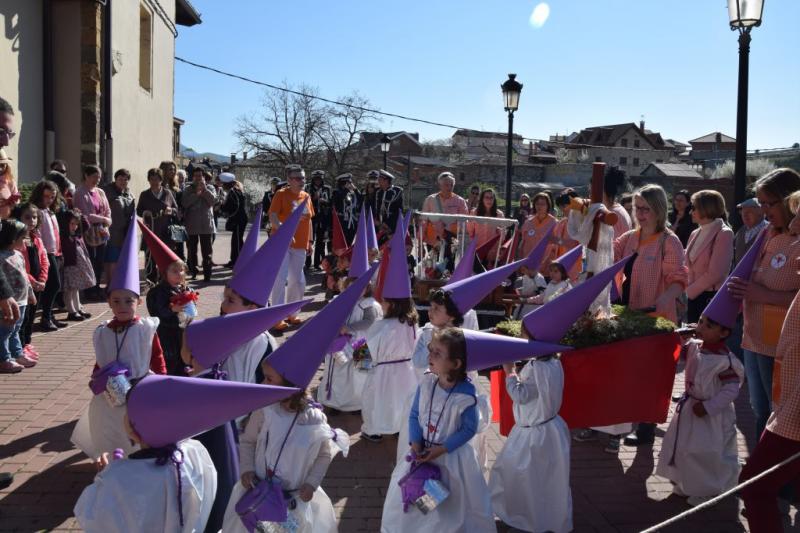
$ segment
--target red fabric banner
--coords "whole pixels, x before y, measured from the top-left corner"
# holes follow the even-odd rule
[[[628,422],[647,422],[662,423],[667,419],[676,367],[680,351],[680,337],[673,333],[631,339],[624,341],[567,352],[561,357],[565,378],[563,400],[560,414],[571,428],[596,427]],[[507,436],[513,426],[512,403],[506,392],[504,371],[492,371],[491,381],[492,389],[492,408],[499,413],[500,433]]]
[[[335,255],[339,256],[346,252],[350,245],[347,241],[337,213],[334,207],[332,217],[333,221],[332,230],[332,244],[331,242],[332,249]]]

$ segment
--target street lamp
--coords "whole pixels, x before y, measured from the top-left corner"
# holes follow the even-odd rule
[[[510,73],[507,79],[501,86],[504,102],[504,108],[508,113],[509,124],[508,129],[507,164],[506,181],[505,186],[506,216],[511,216],[512,201],[511,190],[512,170],[513,119],[514,113],[518,108],[520,95],[523,85],[516,81],[516,74]]]
[[[383,169],[387,171],[388,156],[391,146],[391,140],[387,134],[384,134],[381,140],[381,150],[383,154]]]
[[[737,111],[736,142],[734,189],[734,206],[745,200],[746,180],[748,97],[750,34],[753,27],[761,26],[764,0],[728,0],[729,21],[731,30],[739,32],[739,61]],[[734,230],[741,226],[741,219],[737,210],[733,209]]]

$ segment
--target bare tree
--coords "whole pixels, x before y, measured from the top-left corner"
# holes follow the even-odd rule
[[[284,83],[283,88],[297,92],[282,90],[269,90],[265,92],[259,110],[252,115],[240,117],[234,133],[243,150],[265,155],[280,164],[297,163],[309,169],[324,169],[334,176],[347,171],[353,171],[360,168],[357,152],[360,133],[374,126],[378,119],[376,114],[369,110],[370,104],[368,100],[357,93],[338,99],[345,105],[327,104],[314,98],[318,93],[317,89],[305,85],[293,88]]]
[[[360,170],[360,165],[357,157],[358,143],[361,132],[373,128],[379,120],[377,114],[369,110],[370,104],[368,99],[355,92],[350,95],[338,99],[343,105],[329,104],[324,110],[325,118],[317,132],[319,140],[326,149],[328,162],[327,167],[330,173],[335,176],[348,171]]]
[[[294,163],[306,166],[314,166],[320,163],[319,159],[324,147],[319,138],[319,132],[324,126],[327,110],[314,97],[317,92],[315,88],[303,85],[293,89],[284,82],[284,88],[298,91],[292,92],[277,90],[266,91],[258,111],[251,116],[240,116],[234,132],[244,150],[251,151],[257,154],[265,154],[283,164]]]

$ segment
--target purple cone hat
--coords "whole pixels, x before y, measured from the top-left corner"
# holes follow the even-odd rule
[[[397,226],[390,242],[390,255],[382,293],[383,298],[393,298],[402,299],[411,297],[411,287],[408,269],[407,257],[405,249],[405,236],[407,231],[407,227],[405,223],[405,217],[399,216],[397,222]]]
[[[734,297],[727,289],[731,278],[736,277],[749,281],[761,250],[767,232],[765,228],[730,274],[704,310],[702,314],[729,329],[735,328],[738,315],[741,310],[742,300]]]
[[[576,263],[582,259],[582,252],[583,247],[579,244],[559,257],[553,261],[562,265],[567,272],[571,270]]]
[[[572,350],[572,347],[518,338],[471,330],[462,330],[466,340],[467,371],[480,370],[506,363]]]
[[[298,310],[311,301],[311,298],[291,303],[272,307],[268,307],[194,321],[186,328],[186,340],[193,357],[205,368],[211,368],[214,364],[222,361],[237,348],[269,329],[288,316],[295,314]]]
[[[229,283],[229,287],[236,291],[239,295],[253,302],[262,307],[266,306],[271,292],[281,266],[282,260],[286,255],[306,206],[304,202],[296,207],[292,213],[278,229],[256,252],[240,271],[235,273]]]
[[[371,207],[367,211],[367,250],[376,250],[379,248],[378,241],[375,229],[375,225]]]
[[[258,246],[258,240],[262,219],[262,211],[263,207],[260,203],[256,210],[256,212],[250,230],[241,248],[236,262],[233,268],[234,274],[239,272],[244,266],[256,253]]]
[[[623,269],[631,256],[628,256],[595,275],[568,291],[524,316],[522,320],[522,325],[531,337],[539,341],[550,342],[559,342],[575,322],[590,306],[597,297],[608,285],[619,271]]]
[[[460,259],[447,283],[451,284],[468,278],[473,275],[473,268],[477,246],[477,239],[472,239],[465,252]]]
[[[330,302],[266,359],[275,370],[288,381],[302,388],[309,384],[325,356],[330,350],[341,329],[373,275],[378,264],[375,264],[338,296]]]
[[[161,375],[147,375],[131,389],[127,404],[127,414],[132,426],[146,444],[152,447],[162,447],[202,433],[246,414],[284,399],[297,392],[296,388],[259,385],[225,381]]]
[[[352,278],[358,278],[369,269],[368,258],[368,235],[367,224],[368,222],[363,203],[358,223],[356,236],[353,245],[351,263],[348,276]]]
[[[118,259],[115,269],[110,282],[107,286],[107,291],[109,294],[112,290],[121,289],[129,290],[138,296],[140,292],[139,265],[138,256],[139,247],[138,236],[138,225],[136,221],[136,216],[134,211],[131,218],[126,236],[121,248],[121,252]]]
[[[450,293],[450,297],[459,310],[463,314],[476,306],[493,290],[498,286],[514,272],[523,266],[536,269],[541,262],[548,244],[547,234],[530,253],[528,257],[488,271],[454,282],[450,282],[441,289]]]

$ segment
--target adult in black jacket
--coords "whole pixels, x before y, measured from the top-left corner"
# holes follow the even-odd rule
[[[403,209],[403,189],[397,186],[393,185],[394,176],[386,170],[378,170],[378,188],[375,195],[375,205],[373,211],[375,222],[378,228],[388,233],[392,233],[396,226],[397,220]]]
[[[337,186],[333,193],[333,205],[344,232],[348,245],[351,245],[357,230],[358,217],[361,204],[361,198],[353,183],[352,176],[349,172],[337,177]]]
[[[231,231],[231,242],[230,261],[225,266],[228,268],[232,268],[238,258],[240,250],[243,245],[246,226],[248,222],[248,217],[246,207],[246,200],[241,185],[232,173],[222,172],[219,177],[223,187],[227,192],[225,201],[219,210],[226,218],[225,230]]]
[[[314,170],[311,175],[311,182],[306,186],[306,191],[311,197],[313,207],[315,215],[312,221],[315,241],[313,259],[313,267],[319,269],[323,257],[328,254],[327,247],[327,243],[332,223],[332,211],[331,206],[333,193],[331,187],[324,183],[325,172],[321,170]],[[311,266],[312,256],[307,256],[306,267]]]

